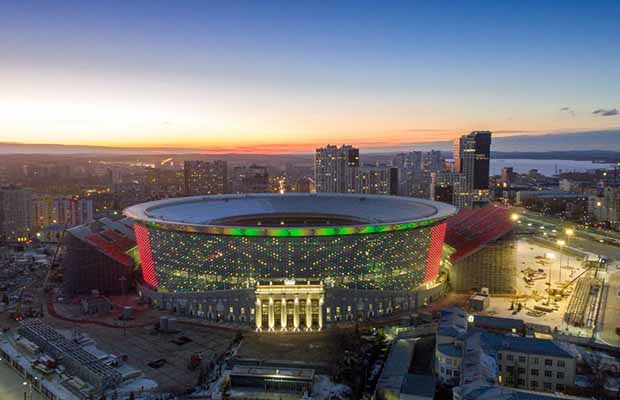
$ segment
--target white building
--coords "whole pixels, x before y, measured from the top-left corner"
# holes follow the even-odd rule
[[[457,308],[443,310],[436,338],[436,374],[440,383],[446,386],[468,387],[507,386],[519,389],[544,392],[562,392],[574,385],[576,370],[576,361],[571,355],[551,340],[538,339],[511,335],[502,335],[488,332],[478,328],[468,329],[466,324],[463,330],[464,311]]]

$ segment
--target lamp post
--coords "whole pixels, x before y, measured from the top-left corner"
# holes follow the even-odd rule
[[[570,228],[566,228],[565,231],[565,233],[567,237],[566,241],[568,246],[568,244],[570,239],[574,234],[574,229]],[[570,267],[570,258],[567,253],[567,267]]]
[[[562,254],[563,246],[567,243],[563,240],[558,240],[557,243],[558,244],[560,248],[559,271],[559,281],[561,284],[561,277],[562,259]]]

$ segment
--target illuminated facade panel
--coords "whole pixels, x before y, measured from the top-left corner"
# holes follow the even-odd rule
[[[150,268],[143,268],[145,282],[156,281],[158,289],[176,292],[197,292],[219,289],[232,289],[253,287],[258,280],[279,279],[320,279],[329,287],[368,289],[411,290],[425,282],[432,227],[370,234],[334,236],[284,237],[208,235],[146,228],[137,224],[136,228],[139,245],[147,242],[143,230],[148,232],[148,245],[141,250],[141,259],[145,257],[153,263],[156,279],[152,278]],[[439,261],[432,258],[431,265]]]

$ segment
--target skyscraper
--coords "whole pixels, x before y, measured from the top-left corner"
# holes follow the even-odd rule
[[[0,187],[0,240],[13,241],[25,240],[31,236],[32,224],[32,190],[21,188],[14,186]]]
[[[228,193],[228,180],[227,165],[226,161],[221,161],[217,160],[212,162],[202,161],[194,160],[196,161],[184,161],[184,171],[185,191],[186,195],[197,195],[220,194]]]
[[[454,164],[455,172],[465,174],[466,178],[474,191],[484,190],[488,190],[489,184],[489,171],[490,155],[491,135],[491,131],[474,131],[467,135],[464,135],[454,140]]]
[[[356,170],[359,166],[359,149],[348,145],[343,145],[340,148],[334,145],[326,145],[328,146],[316,149],[314,161],[314,172],[317,192],[355,193],[355,184]]]

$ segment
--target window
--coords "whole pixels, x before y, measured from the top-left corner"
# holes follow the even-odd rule
[[[460,371],[456,370],[453,371],[453,376],[455,377],[459,377],[460,375]]]
[[[498,353],[498,360],[502,360],[502,353]]]
[[[552,371],[549,370],[545,370],[544,372],[544,376],[547,377],[552,377]]]
[[[538,376],[539,374],[539,370],[537,369],[532,369],[531,371],[531,375],[534,376]]]
[[[534,380],[532,380],[530,384],[531,387],[533,388],[537,388],[538,386],[538,382]]]
[[[519,373],[520,374],[524,374],[525,372],[525,368],[520,368],[518,369]]]
[[[549,382],[544,382],[544,389],[547,390],[552,390],[552,384]]]
[[[556,384],[556,391],[560,392],[564,391],[564,387],[565,388],[563,384]]]
[[[517,385],[522,386],[526,385],[525,384],[525,383],[524,379],[518,379],[517,381]]]
[[[511,374],[514,373],[514,367],[512,366],[507,366],[506,369],[507,372]]]
[[[559,379],[564,379],[564,372],[557,372],[556,376],[558,380]]]
[[[526,361],[526,357],[524,356],[520,356],[519,355],[518,360],[521,363],[525,363]]]
[[[514,356],[510,354],[508,356],[507,354],[507,359],[508,361],[512,361],[514,360]]]
[[[553,364],[552,360],[553,361],[554,360],[549,359],[545,359],[545,366],[552,366]]]
[[[446,369],[446,375],[448,376],[452,376],[452,370],[450,369]]]
[[[560,367],[565,367],[565,361],[563,360],[558,360],[557,362],[557,366]]]
[[[539,359],[540,358],[537,357],[533,358],[533,364],[534,364],[538,365],[539,363]]]

